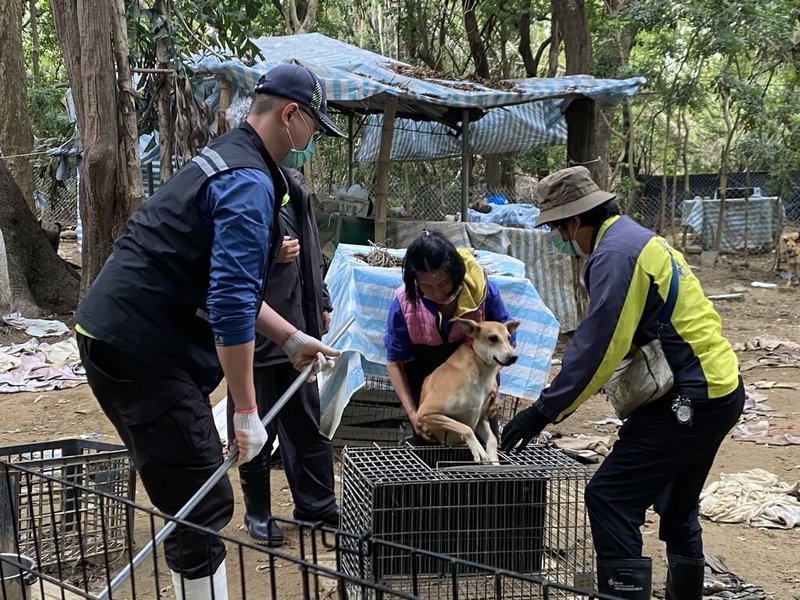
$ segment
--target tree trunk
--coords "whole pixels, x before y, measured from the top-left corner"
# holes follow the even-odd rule
[[[624,212],[629,215],[638,198],[640,186],[635,169],[635,135],[634,122],[630,98],[626,98],[623,102],[623,122],[627,124],[626,129],[627,133],[626,148],[626,161],[628,172],[628,177],[630,184],[629,194]]]
[[[63,314],[76,309],[79,290],[79,276],[74,268],[58,256],[23,199],[21,192],[4,162],[0,160],[0,226],[5,244],[12,301],[12,309],[31,317],[46,314]]]
[[[174,74],[161,74],[156,76],[159,137],[160,183],[165,183],[172,175],[172,168],[174,124],[174,119],[171,95],[175,79]],[[167,40],[170,33],[170,0],[157,0],[155,7],[156,11],[164,18],[163,26],[165,36],[156,35],[156,67],[160,69],[171,69],[168,58]]]
[[[562,37],[559,23],[554,11],[551,18],[551,29],[550,42],[548,56],[548,68],[546,77],[551,78],[555,77],[558,73],[559,67],[559,56]],[[559,0],[553,0],[554,2]]]
[[[566,66],[566,75],[589,74],[593,71],[593,56],[587,14],[585,9],[584,0],[552,0],[553,14],[559,25],[559,30],[564,43]]]
[[[524,65],[527,77],[537,77],[538,61],[534,58],[531,48],[530,32],[531,22],[531,13],[530,0],[524,0],[518,23],[519,41],[518,49]]]
[[[40,81],[40,47],[38,26],[37,17],[36,0],[29,0],[29,5],[31,41],[31,54],[32,70],[34,81],[38,84]]]
[[[23,7],[22,0],[3,0],[0,4],[0,73],[2,73],[3,90],[0,99],[0,154],[7,156],[32,153],[33,149],[33,134],[27,111],[26,76],[21,32]],[[33,193],[34,189],[33,170],[30,155],[7,159],[7,165],[22,193],[25,202],[32,212],[34,209]]]
[[[501,172],[500,155],[498,154],[484,155],[485,171],[485,180],[487,188],[492,192],[499,191],[501,186]]]
[[[115,62],[117,70],[118,98],[117,115],[120,134],[118,151],[121,163],[119,183],[123,186],[124,195],[123,199],[125,219],[139,207],[143,199],[142,176],[136,106],[136,93],[133,89],[124,0],[113,0],[111,8],[115,57]]]
[[[83,145],[83,159],[80,190],[80,209],[84,235],[83,244],[81,292],[85,292],[100,270],[110,252],[114,240],[121,232],[135,202],[136,191],[131,186],[125,165],[130,156],[117,140],[131,136],[127,126],[120,132],[119,122],[123,122],[127,101],[118,105],[116,70],[112,46],[112,35],[114,30],[113,7],[107,1],[77,0],[51,0],[55,25],[73,93]]]
[[[566,75],[591,74],[594,66],[587,16],[583,0],[552,0],[553,17],[563,38],[566,61]],[[596,126],[595,101],[585,97],[572,99],[565,115],[568,128],[567,152],[571,164],[584,164],[590,171],[596,181],[600,180],[601,170],[595,133]]]
[[[671,133],[671,124],[672,110],[670,105],[667,110],[665,133],[663,144],[662,173],[661,194],[659,208],[658,233],[665,237],[665,230],[666,210],[668,191],[667,179],[668,163],[668,155]]]
[[[515,153],[505,153],[501,155],[500,172],[500,185],[504,190],[509,202],[517,202],[516,185],[516,180],[514,171],[515,165]]]
[[[616,28],[600,44],[601,51],[605,54],[602,61],[606,66],[606,70],[603,75],[609,77],[618,77],[622,68],[628,64],[631,48],[638,30],[632,25],[620,28]],[[600,159],[597,183],[603,188],[607,188],[609,183],[609,173],[611,169],[611,125],[613,121],[615,111],[614,107],[604,108],[597,106],[596,111],[603,111],[596,120],[595,138],[597,143],[597,154]],[[613,21],[619,21],[619,10],[629,3],[628,0],[605,0],[606,12],[609,19]]]
[[[718,215],[718,223],[713,245],[713,250],[717,252],[721,252],[721,243],[723,234],[727,193],[727,183],[729,164],[730,151],[733,144],[733,139],[738,125],[739,117],[738,110],[735,118],[732,118],[731,111],[731,107],[732,99],[730,94],[721,91],[721,105],[723,120],[726,127],[726,138],[721,152],[719,176],[720,195],[719,199],[720,203]]]
[[[297,0],[288,0],[287,6],[290,20],[288,24],[293,34],[310,32],[315,23],[318,4],[318,0],[308,0],[305,5],[298,5]]]
[[[477,0],[462,0],[463,16],[465,29],[469,45],[471,58],[475,67],[475,73],[479,78],[486,79],[490,77],[489,65],[486,56],[486,50],[481,35],[475,10],[477,6]]]

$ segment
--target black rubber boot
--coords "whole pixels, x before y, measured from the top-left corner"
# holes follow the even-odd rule
[[[337,529],[340,525],[340,520],[341,516],[339,507],[335,505],[334,509],[325,515],[319,516],[307,515],[303,513],[299,513],[296,509],[294,512],[294,518],[300,521],[312,522],[313,523],[321,522],[326,525]]]
[[[651,600],[652,572],[651,558],[640,558],[638,559],[597,559],[597,568],[598,591],[604,593],[628,600]]]
[[[270,520],[271,511],[269,455],[265,445],[265,450],[252,460],[239,466],[239,473],[246,511],[244,522],[249,535],[257,543],[273,547],[284,545],[285,540],[283,533],[275,522]]]
[[[705,563],[705,559],[693,559],[667,553],[668,567],[665,600],[702,600],[703,596]]]

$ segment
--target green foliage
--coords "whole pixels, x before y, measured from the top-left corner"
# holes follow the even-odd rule
[[[63,84],[36,83],[30,75],[28,81],[28,110],[34,132],[35,138],[51,138],[55,140],[63,141],[72,135],[74,128],[67,115],[64,103],[64,97],[66,88]]]
[[[28,110],[35,139],[52,139],[61,142],[72,135],[72,127],[67,116],[65,106],[65,94],[68,88],[67,76],[61,58],[60,51],[53,23],[49,0],[37,0],[36,5],[39,46],[39,80],[34,79],[33,68],[33,54],[34,50],[30,22],[29,4],[24,2],[23,29],[22,33],[24,58],[28,69],[27,84]]]
[[[641,95],[632,101],[631,123],[617,110],[611,116],[610,161],[623,188],[628,164],[647,172],[682,172],[684,159],[688,170],[714,172],[719,169],[722,149],[728,142],[731,168],[770,169],[783,178],[795,177],[800,161],[800,57],[795,44],[799,8],[796,0],[585,0],[592,36],[596,75],[606,77],[644,76],[649,80]],[[455,76],[474,72],[464,24],[463,2],[456,0],[320,0],[313,30],[421,67],[432,67]],[[132,65],[140,70],[156,67],[156,42],[164,42],[167,66],[177,71],[179,81],[192,76],[184,68],[189,56],[211,52],[252,62],[259,56],[251,37],[288,34],[287,23],[276,5],[288,6],[288,0],[167,0],[172,12],[169,29],[153,0],[126,0]],[[524,76],[519,27],[524,15],[530,16],[530,56],[550,37],[551,0],[483,0],[474,3],[480,38],[485,47],[492,78]],[[29,72],[28,103],[37,138],[62,138],[71,134],[62,102],[67,83],[47,0],[36,0],[40,46],[40,75],[36,82]],[[564,165],[564,148],[520,153],[505,165],[519,172],[542,173]],[[157,120],[155,94],[160,78],[145,73],[137,79],[140,130],[152,130]],[[342,178],[347,166],[343,143],[321,148],[325,178]],[[23,29],[26,65],[32,65],[31,27],[27,15]],[[538,73],[547,71],[549,48],[543,48]],[[629,157],[623,141],[633,131],[634,153]],[[733,131],[724,123],[723,106],[729,110]],[[301,14],[306,0],[297,0]],[[688,140],[683,139],[688,124]]]

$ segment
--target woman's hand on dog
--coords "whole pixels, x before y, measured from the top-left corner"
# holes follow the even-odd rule
[[[485,414],[486,418],[491,420],[491,419],[495,418],[498,412],[498,402],[497,404],[499,388],[496,380],[495,382],[489,396],[489,402],[488,402]]]
[[[436,443],[437,440],[426,426],[418,420],[416,412],[410,418],[412,426],[416,434],[427,442]]]

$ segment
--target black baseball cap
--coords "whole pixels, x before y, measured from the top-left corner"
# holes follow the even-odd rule
[[[255,87],[254,92],[279,96],[296,102],[307,108],[322,127],[327,135],[345,138],[347,137],[334,123],[327,114],[327,103],[325,91],[316,75],[306,68],[300,65],[287,63],[276,66],[261,77]]]

